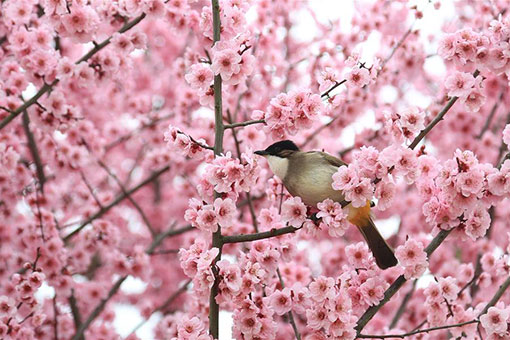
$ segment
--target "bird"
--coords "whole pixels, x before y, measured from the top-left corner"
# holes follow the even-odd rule
[[[395,266],[398,262],[392,249],[381,235],[373,222],[370,210],[371,206],[370,200],[364,207],[355,208],[349,202],[345,202],[344,194],[340,191],[332,188],[333,181],[332,177],[339,167],[348,165],[340,159],[327,153],[319,151],[301,151],[292,140],[282,140],[272,144],[264,150],[258,150],[253,153],[264,157],[267,161],[272,172],[282,180],[284,186],[291,195],[300,197],[304,204],[314,207],[326,199],[330,199],[336,202],[346,204],[347,218],[352,224],[356,225],[367,243],[379,268],[384,269]]]

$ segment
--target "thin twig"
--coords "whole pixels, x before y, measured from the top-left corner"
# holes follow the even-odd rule
[[[76,333],[80,328],[82,323],[81,319],[81,315],[79,310],[77,306],[77,303],[74,291],[74,287],[71,290],[71,295],[69,298],[69,304],[71,308],[71,311],[73,318]],[[83,335],[78,339],[84,339]]]
[[[257,233],[259,232],[258,227],[258,223],[257,218],[253,204],[251,195],[250,191],[246,193],[247,197],[247,200],[251,217],[252,218],[252,222],[255,232]],[[235,129],[232,129],[232,134],[234,141],[238,159],[241,160],[241,156],[240,143],[237,137],[237,133]],[[230,125],[232,125],[232,121],[233,122],[231,113],[229,109],[227,109],[227,114],[229,121]]]
[[[501,101],[505,92],[506,91],[501,91],[501,92],[498,98],[494,104],[487,119],[486,119],[485,123],[480,132],[476,137],[476,139],[481,139],[486,131],[489,129],[491,123],[496,111],[497,111],[499,104]]]
[[[178,131],[179,134],[182,134],[188,137],[191,141],[192,142],[197,145],[205,149],[211,150],[214,151],[214,147],[212,147],[210,146],[197,141],[190,135],[183,133],[185,132]]]
[[[159,311],[163,310],[168,306],[172,304],[179,296],[187,290],[187,288],[191,282],[191,278],[190,280],[186,281],[184,285],[183,285],[168,298],[167,299],[163,304],[153,310],[150,315],[146,319],[141,321],[129,334],[127,338],[132,334],[136,333],[136,331],[142,327],[150,318],[153,314]]]
[[[53,323],[54,335],[54,339],[57,340],[58,340],[59,337],[58,332],[58,313],[56,301],[57,297],[57,296],[56,292],[55,294],[52,300],[53,300],[53,305],[54,319]]]
[[[152,121],[146,124],[144,124],[140,127],[118,138],[105,146],[105,151],[107,152],[113,148],[132,138],[133,137],[146,129],[151,128],[158,124],[159,123],[169,119],[173,117],[174,116],[173,112],[172,114],[165,115],[165,116],[153,119]]]
[[[247,126],[255,124],[265,124],[265,120],[264,119],[261,119],[257,120],[252,120],[243,122],[235,123],[228,124],[224,125],[224,129],[234,129],[234,128]]]
[[[508,277],[502,284],[496,292],[492,299],[490,300],[484,308],[478,315],[478,317],[479,317],[487,312],[490,307],[494,306],[505,292],[510,285],[510,277]]]
[[[292,310],[291,309],[288,313],[288,315],[289,321],[293,329],[295,336],[297,340],[301,340],[301,335],[298,329],[293,316]],[[276,271],[279,279],[280,284],[283,290],[284,287],[285,288],[284,282],[281,275],[279,268],[277,267]]]
[[[219,335],[219,306],[216,299],[218,293],[219,279],[216,266],[217,261],[221,260],[222,246],[222,240],[221,227],[219,224],[217,231],[212,234],[212,247],[220,250],[211,265],[213,271],[214,281],[210,291],[209,304],[209,334],[216,340]],[[215,157],[223,153],[223,143],[224,131],[223,118],[222,95],[222,81],[221,74],[214,75],[214,82],[213,86],[214,94],[215,135],[214,152]],[[216,44],[220,39],[221,30],[220,9],[218,0],[211,0],[213,21],[213,43]],[[214,197],[220,197],[219,193],[215,192]]]
[[[75,334],[71,340],[77,340],[82,339],[84,333],[89,326],[95,319],[103,310],[108,302],[117,292],[124,281],[126,280],[127,276],[121,276],[115,283],[109,291],[107,296],[100,301],[100,302],[91,313],[87,319],[82,323]]]
[[[382,71],[387,63],[389,62],[395,53],[397,49],[401,47],[405,41],[412,31],[413,24],[411,26],[401,38],[391,52],[385,59],[382,63],[380,69],[380,70],[378,73]]]
[[[329,96],[330,92],[331,92],[338,87],[348,81],[345,79],[339,82],[335,82],[335,84],[325,92],[321,94],[321,98],[323,98]]]
[[[359,334],[356,338],[369,338],[375,339],[398,338],[403,338],[417,334],[423,333],[427,333],[433,331],[441,330],[460,327],[474,323],[478,323],[478,320],[471,320],[466,322],[455,324],[435,327],[424,329],[420,329],[406,333],[399,334],[381,335],[371,335]]]
[[[100,160],[98,160],[98,164],[111,176],[120,188],[122,193],[126,195],[127,198],[139,213],[150,232],[153,238],[157,233],[144,212],[137,202],[133,198],[127,191],[120,180],[106,164]]]
[[[45,173],[44,172],[44,168],[33,133],[30,129],[30,122],[27,111],[25,110],[23,111],[22,120],[23,126],[27,140],[29,149],[34,162],[36,166],[36,172],[39,184],[40,191],[44,194],[44,185],[46,181]]]
[[[192,230],[195,229],[190,225],[188,225],[178,229],[174,229],[175,223],[171,228],[155,237],[153,241],[146,251],[146,253],[150,255],[154,253],[156,248],[167,238],[177,236]]]
[[[101,202],[95,193],[93,188],[90,183],[85,176],[82,170],[80,170],[80,174],[82,178],[83,181],[87,187],[91,195],[94,199],[99,208],[103,207]]]
[[[64,242],[67,243],[83,229],[87,225],[96,219],[102,216],[125,199],[149,183],[153,181],[161,175],[170,169],[169,164],[161,169],[152,173],[152,174],[136,186],[125,193],[122,193],[109,204],[101,208],[80,225],[80,226],[63,238]]]
[[[389,329],[391,329],[395,327],[403,314],[416,288],[417,281],[415,280],[413,283],[411,290],[405,295],[399,308],[395,314],[390,324]]]

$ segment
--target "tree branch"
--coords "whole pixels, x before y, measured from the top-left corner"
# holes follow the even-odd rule
[[[98,164],[112,177],[119,187],[124,195],[126,195],[126,198],[131,202],[142,218],[142,219],[146,225],[150,232],[153,237],[157,234],[153,226],[152,225],[144,212],[137,202],[132,198],[131,193],[130,195],[119,179],[105,163],[100,160],[98,160]]]
[[[441,111],[419,134],[413,141],[409,146],[410,149],[414,149],[425,136],[442,120],[444,116],[455,103],[459,98],[454,96],[450,99],[446,105]],[[472,76],[476,78],[479,74],[480,73],[477,69]]]
[[[331,92],[338,87],[348,81],[345,79],[339,82],[335,82],[335,84],[325,92],[322,95],[321,93],[321,98],[323,98],[329,96],[330,91]]]
[[[455,324],[435,327],[424,329],[420,329],[416,330],[406,333],[399,334],[383,335],[369,335],[359,334],[356,338],[369,338],[375,339],[398,338],[403,338],[417,334],[422,333],[427,333],[433,331],[441,330],[460,327],[474,323],[478,323],[478,320],[471,320],[466,322]]]
[[[367,309],[363,315],[360,318],[355,328],[359,334],[366,325],[375,315],[396,293],[407,281],[403,275],[401,275],[391,284],[384,294],[384,298],[380,301],[378,305],[373,306]],[[441,230],[434,238],[426,248],[425,251],[428,257],[431,255],[444,240],[448,236],[452,230]]]
[[[78,331],[82,323],[81,319],[81,315],[77,306],[77,303],[74,292],[74,289],[71,290],[71,295],[69,298],[69,302],[71,309],[72,314],[76,332]],[[83,340],[84,336],[82,336],[78,339]]]
[[[224,126],[224,129],[234,129],[234,128],[247,126],[255,124],[265,124],[265,120],[264,119],[261,119],[257,120],[251,120],[243,122],[235,123],[228,124]]]
[[[214,276],[214,282],[211,288],[209,303],[209,333],[214,339],[218,339],[219,331],[219,306],[216,301],[216,297],[218,293],[219,278],[216,268],[216,262],[221,259],[222,244],[221,226],[218,225],[218,230],[212,234],[212,247],[220,249],[217,256],[211,264]],[[213,86],[214,94],[215,126],[215,134],[214,153],[216,157],[223,152],[223,138],[224,134],[222,100],[222,79],[220,74],[214,76],[214,82]],[[213,38],[214,44],[220,41],[221,28],[219,0],[211,0],[213,21]],[[215,191],[215,197],[221,196]]]
[[[489,129],[491,123],[496,111],[497,111],[499,103],[500,103],[502,99],[505,92],[506,91],[501,91],[501,92],[498,98],[494,104],[487,119],[484,124],[480,132],[476,137],[476,139],[481,139],[486,131]]]
[[[36,172],[39,183],[41,193],[44,193],[44,186],[46,179],[44,171],[44,167],[42,163],[35,139],[33,134],[30,128],[30,121],[26,110],[24,110],[22,118],[23,126],[27,140],[29,149],[34,162],[36,166]]]
[[[150,246],[147,248],[146,253],[150,255],[154,254],[156,249],[166,238],[176,236],[185,233],[194,229],[191,225],[188,225],[184,227],[177,229],[172,228],[176,224],[174,223],[172,227],[168,230],[156,236]]]
[[[91,313],[87,319],[82,323],[77,331],[71,340],[78,340],[83,338],[84,333],[89,326],[94,320],[103,310],[110,299],[116,294],[120,287],[122,283],[126,280],[127,276],[122,276],[117,280],[108,293],[107,297],[103,298],[101,301]]]
[[[223,244],[247,242],[259,240],[287,234],[293,233],[303,227],[299,227],[287,226],[287,227],[276,229],[272,229],[268,231],[264,232],[257,233],[251,234],[246,234],[227,236],[222,237]]]
[[[139,184],[133,188],[124,193],[122,193],[109,204],[103,207],[85,221],[77,228],[65,237],[63,239],[65,243],[69,243],[70,239],[77,235],[84,227],[96,219],[99,218],[109,211],[109,210],[117,205],[126,198],[157,178],[164,173],[170,169],[169,164],[161,169],[153,173]]]
[[[150,318],[153,314],[164,309],[168,306],[172,304],[180,295],[186,291],[188,287],[192,280],[190,279],[167,299],[164,303],[152,311],[149,317],[144,320],[141,321],[129,334],[127,338],[132,334],[133,334],[145,324]]]
[[[415,280],[411,289],[404,297],[400,306],[393,318],[390,324],[389,328],[391,329],[395,327],[403,314],[416,288],[417,281]]]

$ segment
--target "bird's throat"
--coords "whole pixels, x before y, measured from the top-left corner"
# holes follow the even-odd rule
[[[282,180],[284,179],[287,173],[289,165],[289,159],[276,156],[270,155],[268,157],[267,155],[267,160],[272,171],[272,172]]]

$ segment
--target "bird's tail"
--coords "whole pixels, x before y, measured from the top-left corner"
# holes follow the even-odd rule
[[[351,207],[348,218],[350,222],[356,225],[365,239],[372,252],[377,264],[382,270],[397,265],[397,260],[392,249],[386,242],[377,229],[370,215],[370,203],[369,201],[365,207],[357,208]]]

